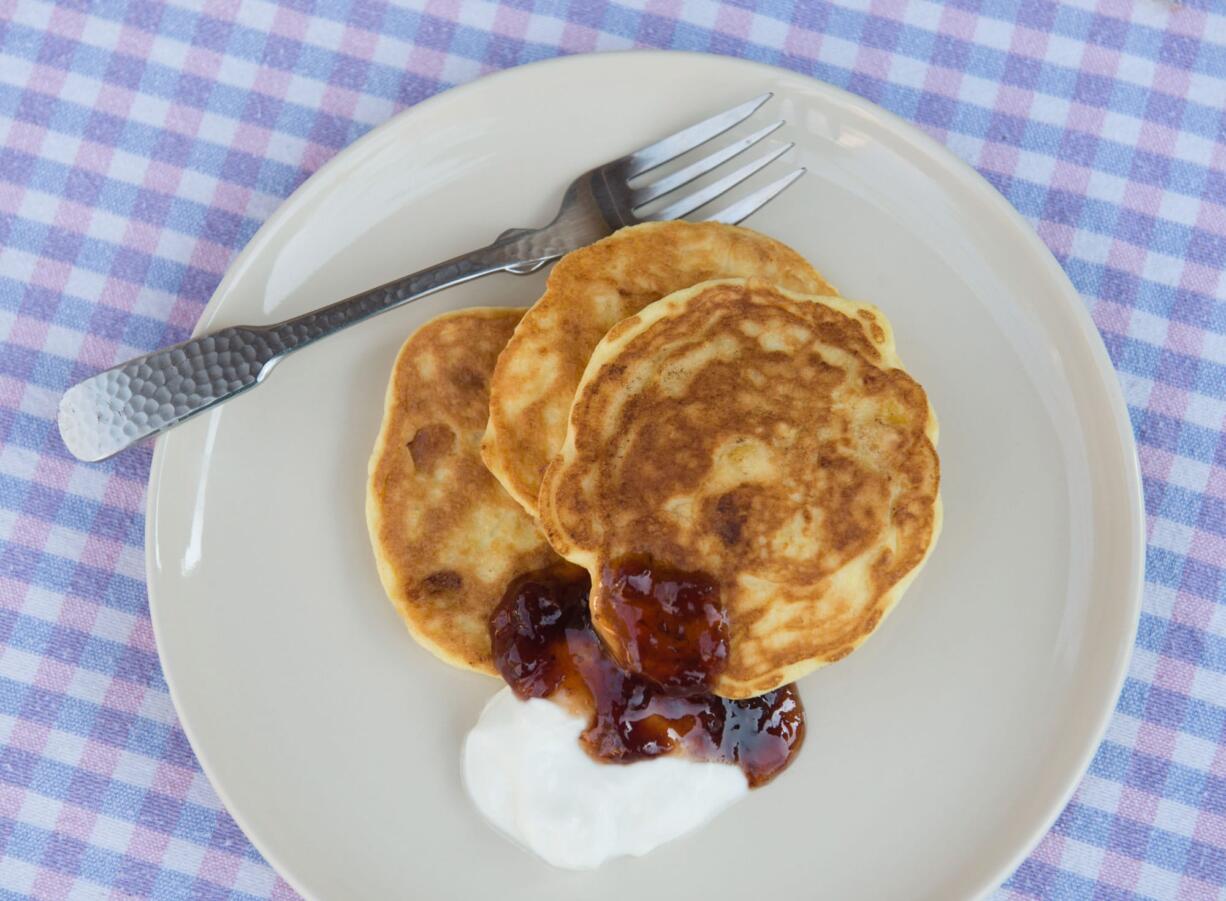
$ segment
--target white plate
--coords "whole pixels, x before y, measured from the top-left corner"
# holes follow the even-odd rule
[[[895,323],[900,351],[939,411],[946,515],[944,534],[929,565],[884,628],[854,656],[801,682],[809,723],[806,745],[791,770],[704,829],[643,859],[618,861],[593,875],[556,872],[491,832],[465,798],[458,768],[460,741],[496,682],[448,668],[414,645],[380,590],[363,522],[364,480],[393,354],[413,328],[441,311],[479,304],[529,304],[541,291],[542,277],[496,276],[431,297],[288,358],[261,388],[163,438],[154,457],[148,516],[148,579],[152,615],[166,676],[191,743],[227,807],[268,860],[305,895],[317,898],[616,899],[702,897],[954,898],[979,894],[1003,879],[1059,812],[1096,747],[1120,687],[1138,618],[1143,552],[1141,501],[1132,434],[1112,367],[1076,292],[1027,224],[977,174],[911,127],[871,104],[804,77],[752,63],[701,55],[638,53],[568,58],[505,72],[422,103],[362,138],[303,185],[252,239],[209,304],[199,328],[278,320],[482,244],[507,227],[546,222],[571,176],[696,118],[768,89],[809,174],[749,224],[796,247],[849,296],[877,302]]]

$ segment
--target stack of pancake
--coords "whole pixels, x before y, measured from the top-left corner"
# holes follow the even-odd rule
[[[616,659],[625,660],[600,576],[613,561],[635,554],[715,577],[729,624],[728,661],[713,688],[723,697],[744,698],[762,694],[849,654],[882,622],[929,555],[941,525],[936,419],[922,388],[902,369],[888,320],[873,306],[844,299],[794,250],[752,230],[712,223],[669,222],[630,227],[561,259],[550,275],[545,293],[530,309],[471,308],[437,317],[410,337],[395,360],[383,423],[370,464],[366,515],[383,585],[417,641],[448,663],[496,675],[490,649],[488,617],[515,576],[567,559],[592,574],[592,621]]]

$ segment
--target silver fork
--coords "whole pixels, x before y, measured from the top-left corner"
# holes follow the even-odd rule
[[[90,462],[102,460],[145,438],[156,435],[262,382],[278,361],[290,353],[356,323],[442,289],[499,271],[527,275],[568,252],[603,238],[622,227],[647,221],[681,219],[716,200],[785,153],[793,144],[778,147],[698,189],[683,192],[679,190],[743,153],[784,124],[781,119],[672,173],[634,188],[631,181],[697,148],[752,116],[772,95],[767,93],[692,125],[650,145],[588,171],[570,183],[554,221],[540,229],[514,229],[504,232],[493,244],[287,321],[265,326],[238,326],[225,328],[134,359],[82,381],[63,394],[57,419],[65,446],[77,458]],[[756,212],[805,172],[798,168],[706,218],[734,225]],[[678,196],[663,207],[647,213],[646,206],[676,192]]]

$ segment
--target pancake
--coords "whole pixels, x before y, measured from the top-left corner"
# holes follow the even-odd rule
[[[484,463],[522,507],[535,515],[541,477],[565,438],[567,417],[577,385],[592,351],[610,327],[667,294],[709,279],[732,277],[758,277],[802,293],[832,294],[836,293],[803,257],[784,244],[748,229],[721,224],[677,221],[636,225],[563,257],[551,272],[545,293],[524,317],[500,357],[491,384],[490,418],[482,448]]]
[[[695,286],[658,301],[617,326],[596,347],[580,381],[562,451],[549,467],[540,492],[540,522],[556,551],[592,574],[592,621],[621,664],[631,666],[634,659],[606,577],[626,559],[645,558],[686,573],[701,573],[716,584],[727,621],[727,660],[712,687],[724,697],[744,698],[770,691],[852,652],[879,625],[924,563],[938,535],[941,520],[936,418],[920,385],[901,368],[889,322],[878,309],[840,298],[797,295],[760,281],[726,280]]]
[[[494,675],[487,619],[513,577],[558,561],[531,519],[502,489],[481,463],[479,447],[487,419],[489,378],[497,358],[523,313],[521,309],[479,308],[443,315],[420,327],[404,344],[396,360],[387,391],[383,424],[370,461],[366,508],[368,527],[383,587],[418,642],[441,659],[456,666]]]

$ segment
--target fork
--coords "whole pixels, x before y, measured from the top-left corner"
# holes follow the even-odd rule
[[[103,460],[143,439],[161,433],[261,383],[277,362],[292,352],[354,324],[437,291],[497,272],[526,275],[567,253],[605,237],[620,228],[645,222],[683,218],[710,204],[784,154],[793,144],[780,146],[708,184],[685,192],[681,189],[745,152],[784,124],[780,119],[655,181],[635,186],[631,182],[711,141],[756,113],[773,95],[766,93],[687,127],[652,144],[589,170],[569,184],[555,219],[541,229],[508,229],[490,245],[275,325],[227,327],[131,360],[82,381],[66,391],[59,404],[58,425],[65,445],[76,458],[90,462]],[[709,221],[736,224],[759,210],[804,173],[800,167],[707,217]],[[663,207],[647,212],[648,205],[674,194]]]

